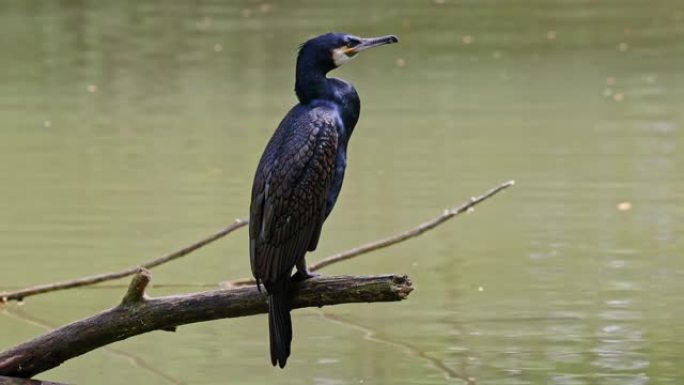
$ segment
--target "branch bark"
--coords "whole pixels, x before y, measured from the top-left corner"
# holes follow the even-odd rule
[[[176,326],[219,319],[246,316],[268,312],[268,307],[265,294],[258,291],[256,287],[247,287],[201,292],[189,294],[155,298],[148,298],[143,294],[149,281],[149,272],[141,270],[133,279],[120,305],[85,319],[69,324],[22,344],[0,353],[0,375],[14,377],[27,378],[58,366],[65,361],[110,343],[155,330],[174,330]],[[292,291],[292,308],[315,307],[345,303],[398,301],[406,298],[413,289],[410,280],[405,276],[386,275],[382,276],[341,276],[309,279],[296,286]]]

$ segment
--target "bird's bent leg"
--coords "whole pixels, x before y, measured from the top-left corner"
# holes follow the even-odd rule
[[[292,282],[297,282],[305,280],[311,278],[316,277],[322,275],[319,273],[309,272],[308,269],[307,264],[303,256],[296,264],[297,271],[291,278]]]

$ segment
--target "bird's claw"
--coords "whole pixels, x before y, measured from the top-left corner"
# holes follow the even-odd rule
[[[312,278],[316,277],[321,276],[321,273],[314,272],[310,272],[306,271],[305,273],[300,272],[302,271],[298,271],[291,277],[291,281],[294,283],[295,282],[299,282]]]

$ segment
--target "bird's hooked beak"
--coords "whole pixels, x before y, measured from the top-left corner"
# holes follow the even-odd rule
[[[370,38],[359,38],[359,43],[353,46],[343,46],[334,50],[333,51],[333,60],[338,67],[350,60],[358,53],[367,49],[384,45],[396,43],[399,41],[396,35],[387,35],[385,36]]]
[[[394,35],[389,35],[385,36],[371,38],[367,38],[361,39],[361,43],[353,47],[349,47],[346,52],[349,56],[353,56],[362,51],[371,48],[383,45],[396,43],[400,40]]]

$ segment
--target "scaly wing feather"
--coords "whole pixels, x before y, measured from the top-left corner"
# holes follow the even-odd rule
[[[250,253],[253,276],[267,286],[288,277],[294,266],[304,255],[311,244],[316,242],[325,216],[326,199],[332,180],[338,142],[336,125],[339,121],[334,110],[322,106],[298,113],[295,109],[284,119],[266,148],[255,175],[250,212]]]

